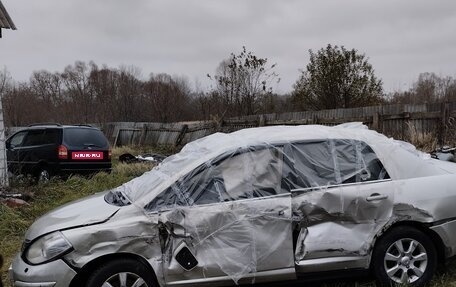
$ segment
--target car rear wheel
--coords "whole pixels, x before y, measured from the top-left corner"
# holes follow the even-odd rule
[[[42,167],[38,170],[37,177],[38,182],[43,183],[45,183],[49,181],[51,177],[51,175],[49,169],[46,167]]]
[[[122,259],[109,262],[103,265],[96,270],[94,272],[87,281],[87,287],[155,287],[154,279],[147,267],[143,264],[135,260],[129,259]]]
[[[429,237],[419,230],[411,227],[396,227],[380,238],[376,245],[373,255],[373,270],[380,286],[408,285],[411,286],[423,286],[431,280],[437,266],[437,255],[435,247]]]

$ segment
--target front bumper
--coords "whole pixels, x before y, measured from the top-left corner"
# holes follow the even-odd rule
[[[18,254],[12,264],[9,270],[9,278],[13,286],[18,287],[67,287],[76,274],[77,273],[62,260],[57,260],[43,264],[34,266],[26,264]]]

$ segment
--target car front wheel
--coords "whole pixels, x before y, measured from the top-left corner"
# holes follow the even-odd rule
[[[90,277],[87,282],[87,287],[155,287],[154,280],[148,268],[141,263],[137,261],[129,259],[122,259],[109,262],[99,267]]]
[[[437,266],[437,255],[435,247],[430,238],[418,229],[410,227],[396,227],[379,239],[374,250],[373,257],[373,270],[380,286],[408,285],[411,286],[423,286],[431,280]]]

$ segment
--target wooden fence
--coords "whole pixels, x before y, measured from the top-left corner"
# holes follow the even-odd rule
[[[456,109],[456,102],[442,103],[413,105],[401,104],[365,107],[357,108],[299,112],[275,114],[254,115],[227,119],[220,122],[212,121],[165,123],[127,122],[120,122],[108,123],[100,125],[112,144],[116,146],[127,145],[181,145],[216,132],[229,132],[252,127],[279,125],[303,125],[310,124],[335,125],[347,122],[361,122],[380,132],[398,139],[408,140],[411,132],[420,135],[432,135],[438,139],[439,144],[453,144],[456,139],[455,127]]]
[[[439,144],[455,145],[456,135],[455,129],[456,107],[456,101],[447,103],[442,103],[411,105],[403,104],[365,107],[357,108],[299,112],[276,114],[255,115],[226,119],[220,122],[212,121],[183,122],[173,123],[129,122],[114,122],[99,124],[94,124],[101,128],[113,146],[132,145],[182,145],[215,132],[229,132],[252,127],[279,125],[305,125],[310,124],[335,125],[347,122],[362,122],[370,128],[397,139],[408,140],[411,131],[419,135],[431,135],[438,139]],[[18,126],[7,129],[8,134],[20,129]]]

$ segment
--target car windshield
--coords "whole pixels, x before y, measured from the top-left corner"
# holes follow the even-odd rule
[[[218,153],[226,147],[226,145],[222,148],[218,145],[211,142],[218,141],[226,135],[216,134],[187,144],[179,153],[168,157],[161,163],[150,171],[145,173],[141,176],[130,181],[111,191],[110,196],[117,198],[119,193],[131,202],[137,202],[147,195],[147,198],[151,198],[159,193],[173,183],[175,175],[182,175],[208,160],[210,154]]]

